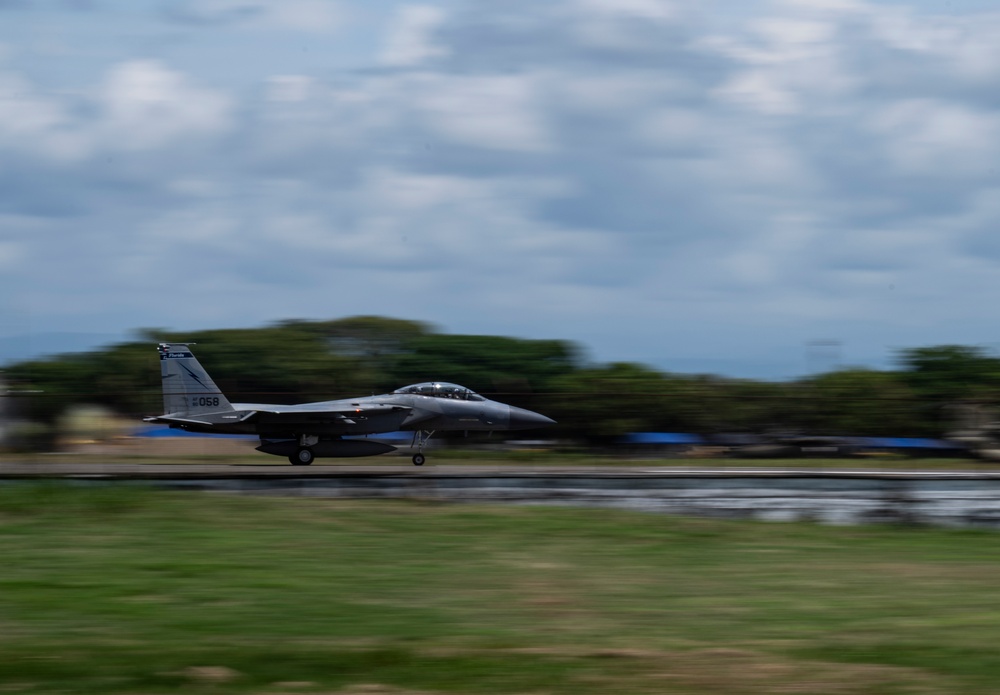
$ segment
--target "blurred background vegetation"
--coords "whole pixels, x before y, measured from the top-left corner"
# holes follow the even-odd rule
[[[545,413],[560,423],[544,435],[594,445],[609,443],[629,432],[748,433],[804,432],[846,436],[941,436],[955,426],[955,407],[989,408],[1000,399],[1000,359],[975,346],[934,346],[899,350],[895,370],[846,368],[789,381],[771,382],[662,372],[644,365],[628,363],[596,364],[587,361],[581,348],[569,341],[441,334],[426,323],[390,318],[365,316],[326,321],[291,320],[263,328],[213,330],[178,333],[157,329],[140,329],[135,340],[88,353],[64,355],[6,365],[3,376],[15,397],[8,398],[23,428],[29,423],[36,441],[48,430],[82,428],[101,411],[138,421],[144,415],[159,414],[162,406],[156,342],[198,342],[197,355],[223,391],[234,401],[291,403],[387,392],[410,383],[433,380],[456,382],[492,398]]]

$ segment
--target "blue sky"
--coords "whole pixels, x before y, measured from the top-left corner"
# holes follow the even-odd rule
[[[66,345],[85,347],[147,326],[181,330],[262,325],[287,318],[327,319],[366,313],[429,321],[444,331],[574,340],[596,361],[638,361],[669,370],[781,379],[837,364],[887,366],[898,348],[947,343],[997,346],[994,311],[1000,301],[1000,13],[983,0],[896,3],[855,0],[739,1],[610,0],[379,2],[332,0],[0,0],[0,350],[0,361]]]

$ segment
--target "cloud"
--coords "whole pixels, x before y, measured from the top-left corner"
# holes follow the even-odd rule
[[[101,124],[108,136],[114,137],[116,146],[125,149],[142,149],[159,147],[176,138],[202,134],[219,134],[229,127],[229,101],[225,96],[192,85],[184,76],[153,61],[132,61],[115,66],[108,76],[102,90],[100,100],[106,116]]]
[[[184,24],[211,26],[234,26],[256,30],[270,30],[280,29],[311,33],[324,33],[340,29],[345,19],[345,13],[334,0],[175,0],[163,5],[163,15],[172,21]]]
[[[0,126],[7,137],[17,137],[41,132],[59,122],[62,116],[57,106],[28,93],[30,87],[13,75],[8,74],[0,76]]]
[[[416,110],[422,114],[427,128],[449,141],[487,149],[516,150],[529,152],[546,149],[551,143],[543,119],[536,86],[529,78],[498,75],[469,77],[457,76],[419,75],[406,88]]]
[[[305,32],[317,32],[324,33],[340,29],[345,21],[345,12],[340,9],[338,5],[330,0],[280,0],[272,3],[264,17],[256,24],[260,28],[277,26],[288,29]]]
[[[679,5],[669,0],[622,0],[618,2],[611,0],[578,0],[568,4],[563,10],[575,39],[591,49],[630,52],[665,25],[680,17]]]
[[[208,77],[163,55],[117,56],[104,65],[102,78],[57,91],[37,71],[0,67],[0,184],[12,193],[0,211],[21,221],[0,242],[5,271],[34,261],[37,299],[58,321],[89,320],[103,331],[116,324],[258,323],[286,316],[378,313],[428,319],[459,329],[555,335],[610,345],[648,346],[648,356],[742,341],[761,353],[817,332],[875,344],[924,331],[928,343],[957,325],[953,313],[986,326],[1000,247],[995,241],[1000,145],[998,15],[982,13],[932,18],[912,10],[865,2],[758,2],[709,12],[678,2],[578,0],[543,3],[514,0],[503,3],[402,4],[386,14],[363,69],[347,69],[331,60],[283,64],[280,51],[236,81]],[[168,31],[211,31],[235,50],[248,30],[257,38],[342,25],[337,3],[221,1],[175,5]],[[67,281],[86,258],[85,283]],[[965,301],[978,284],[976,309]]]
[[[382,62],[387,65],[400,67],[417,65],[429,59],[446,55],[447,51],[434,43],[433,31],[443,24],[447,14],[440,8],[427,5],[404,5],[398,10],[388,31],[382,54]]]
[[[173,21],[196,24],[222,24],[243,22],[258,18],[264,10],[264,5],[256,0],[203,0],[199,2],[191,2],[183,0],[179,2],[164,3],[163,8],[164,15]]]
[[[155,149],[207,135],[220,135],[232,125],[230,117],[231,101],[219,92],[196,86],[183,75],[155,61],[128,61],[111,67],[100,87],[86,96],[45,92],[15,73],[0,71],[0,146],[8,151],[37,156],[61,166],[103,153]]]
[[[990,111],[972,108],[965,105],[926,99],[900,100],[887,106],[873,118],[871,126],[887,142],[887,150],[893,164],[903,174],[929,175],[937,178],[943,169],[952,177],[978,177],[996,165],[1000,151],[1000,121],[996,110]]]
[[[9,269],[22,260],[24,253],[21,244],[15,242],[5,241],[0,241],[0,268]]]
[[[301,75],[279,75],[268,78],[268,99],[277,102],[300,102],[308,98],[310,90],[313,85],[313,81],[310,77]]]

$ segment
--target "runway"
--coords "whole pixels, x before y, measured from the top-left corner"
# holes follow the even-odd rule
[[[303,467],[278,464],[132,463],[38,459],[0,462],[0,485],[18,486],[40,480],[63,480],[76,485],[141,485],[170,490],[341,500],[388,499],[428,502],[577,506],[719,518],[854,524],[889,522],[1000,529],[1000,470],[905,470],[866,468],[820,468],[669,466],[637,463],[620,466],[544,466],[519,464],[463,465],[452,463],[426,466],[321,464]]]
[[[905,469],[869,467],[845,467],[815,468],[768,466],[663,466],[661,462],[633,462],[627,465],[601,466],[549,466],[517,463],[488,465],[429,463],[421,467],[405,464],[362,465],[318,462],[310,466],[292,466],[285,463],[271,464],[164,463],[100,462],[89,456],[87,460],[20,461],[16,460],[0,460],[0,478],[78,478],[143,479],[282,479],[360,477],[509,477],[604,478],[845,478],[943,480],[1000,480],[1000,468],[987,467],[951,470]]]

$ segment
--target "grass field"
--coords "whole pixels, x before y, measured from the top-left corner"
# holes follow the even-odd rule
[[[669,693],[1000,693],[1000,534],[897,527],[851,527],[725,522],[595,510],[235,497],[205,493],[175,493],[142,488],[19,483],[0,486],[0,693]]]

